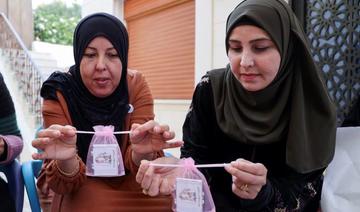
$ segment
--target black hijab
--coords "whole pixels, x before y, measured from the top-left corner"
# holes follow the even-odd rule
[[[125,27],[120,20],[113,16],[105,13],[96,13],[83,18],[78,24],[75,30],[73,40],[73,45],[75,64],[70,69],[68,73],[56,72],[51,75],[43,84],[41,91],[41,96],[45,99],[51,99],[56,100],[56,90],[60,91],[65,98],[69,111],[73,125],[77,130],[93,131],[93,126],[98,125],[111,125],[115,126],[115,131],[123,130],[124,119],[129,109],[129,98],[127,81],[128,43],[128,35]],[[112,44],[116,50],[122,62],[122,73],[119,85],[110,96],[103,98],[97,97],[91,94],[82,81],[80,73],[80,63],[87,45],[95,38],[100,36],[107,38]],[[85,163],[87,154],[92,135],[86,135],[78,134],[77,139],[78,154]],[[121,136],[116,136],[120,146]]]
[[[246,91],[232,73],[229,64],[224,72],[210,72],[210,77],[213,90],[217,121],[220,127],[226,134],[240,142],[252,145],[259,145],[277,142],[286,142],[286,163],[297,171],[303,173],[326,167],[332,159],[334,154],[336,131],[336,116],[335,107],[329,96],[321,74],[313,61],[305,35],[288,4],[281,0],[245,0],[237,6],[227,19],[226,32],[226,50],[228,51],[228,39],[233,29],[242,24],[252,24],[265,30],[276,44],[281,56],[281,62],[277,75],[271,84],[262,90],[255,92]]]

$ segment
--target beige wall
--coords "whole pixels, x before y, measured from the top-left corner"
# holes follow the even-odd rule
[[[225,35],[226,21],[228,16],[231,12],[241,1],[241,0],[236,1],[224,0],[214,0],[214,4],[213,17],[214,21],[213,26],[213,30],[212,32],[214,37],[213,42],[213,48],[214,46],[212,58],[213,62],[213,68],[223,68],[228,62],[227,55],[226,57],[225,40]]]
[[[215,68],[220,68],[225,67],[228,62],[226,55],[225,46],[225,27],[226,21],[228,14],[243,0],[196,0],[196,14],[195,57],[195,85],[199,82],[202,76],[208,71]]]
[[[30,48],[31,44],[33,40],[33,27],[32,4],[32,0],[0,0],[0,12],[3,12],[9,20],[26,46],[26,47]]]

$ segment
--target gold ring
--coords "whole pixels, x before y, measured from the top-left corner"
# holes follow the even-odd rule
[[[142,190],[143,194],[148,195],[148,189],[144,189]]]
[[[243,184],[242,186],[241,184],[240,190],[245,191],[245,192],[248,191],[248,184]]]

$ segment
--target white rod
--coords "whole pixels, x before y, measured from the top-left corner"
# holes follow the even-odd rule
[[[224,167],[229,164],[225,163],[222,163],[220,164],[199,164],[194,166],[197,168],[209,168]],[[184,165],[180,164],[160,164],[150,163],[151,166],[160,167],[184,167]]]
[[[96,132],[90,131],[81,131],[77,130],[76,133],[81,134],[93,134]]]
[[[183,165],[177,164],[160,164],[150,163],[151,166],[160,167],[183,167]]]
[[[227,163],[224,163],[220,164],[203,164],[195,165],[195,167],[200,168],[207,168],[220,167],[224,167],[228,165]]]
[[[129,134],[132,132],[130,131],[118,131],[114,132],[114,134]]]
[[[93,131],[81,131],[77,130],[76,133],[81,134],[95,134],[95,132]],[[130,131],[115,131],[117,132],[113,132],[113,134],[129,134],[132,132]]]

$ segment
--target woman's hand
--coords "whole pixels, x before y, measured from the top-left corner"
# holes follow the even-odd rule
[[[258,163],[253,163],[249,161],[242,159],[238,159],[235,161],[231,162],[231,164],[225,167],[226,171],[232,175],[233,184],[232,182],[232,192],[241,198],[246,199],[255,199],[263,186],[266,184],[267,175],[267,171],[266,167],[262,164]]]
[[[174,189],[175,182],[176,178],[179,174],[180,168],[164,167],[159,167],[151,166],[150,163],[167,164],[178,164],[179,159],[172,157],[163,157],[157,159],[153,161],[142,160],[136,176],[136,181],[140,184],[143,189],[143,193],[150,196],[165,195],[169,195]]]
[[[175,137],[175,133],[169,130],[169,125],[161,125],[156,122],[152,120],[141,125],[139,124],[133,124],[131,128],[132,133],[130,135],[130,139],[132,146],[133,151],[139,154],[147,154],[159,151],[164,149],[171,148],[180,147],[183,143],[183,141],[174,141],[168,142]]]
[[[5,147],[5,142],[1,137],[0,139],[0,156],[4,153]]]
[[[34,159],[54,159],[62,161],[68,160],[74,158],[76,154],[76,129],[73,127],[68,125],[64,126],[58,125],[51,125],[49,128],[42,130],[38,133],[38,137],[34,140],[32,142],[33,147],[43,151],[39,153],[35,153],[32,155]]]

